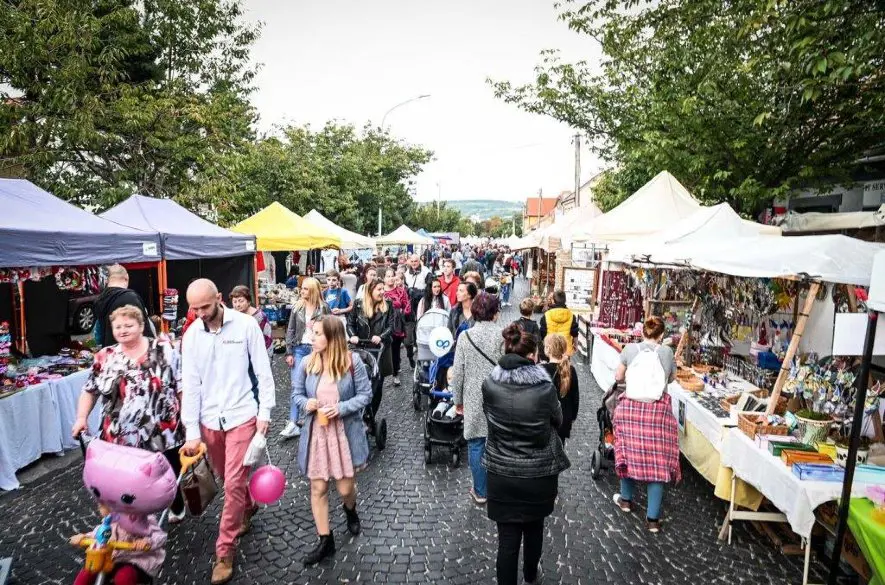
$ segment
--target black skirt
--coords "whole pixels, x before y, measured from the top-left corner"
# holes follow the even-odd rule
[[[489,518],[495,522],[508,523],[532,522],[546,518],[552,513],[558,492],[558,475],[554,475],[535,478],[520,478],[508,477],[489,472],[487,476],[487,513]]]

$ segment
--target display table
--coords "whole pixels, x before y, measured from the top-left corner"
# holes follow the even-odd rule
[[[0,400],[0,490],[15,490],[20,486],[15,473],[23,467],[35,461],[45,453],[58,453],[67,448],[77,447],[77,443],[69,436],[76,417],[76,405],[82,388],[89,374],[88,369],[63,378],[32,386],[16,394]],[[100,408],[95,408],[89,417],[90,429],[98,428]]]
[[[721,464],[732,469],[734,476],[753,486],[779,510],[782,514],[746,512],[736,510],[734,501],[730,502],[728,518],[730,542],[731,523],[735,520],[749,520],[788,523],[793,531],[802,538],[805,549],[805,562],[803,584],[807,583],[810,561],[810,547],[808,543],[815,521],[814,510],[823,503],[838,499],[842,492],[842,483],[801,480],[782,461],[761,448],[738,429],[730,429],[722,442]],[[866,485],[855,481],[852,487],[852,494],[858,496],[865,494]]]
[[[885,585],[885,524],[881,524],[874,521],[871,515],[873,508],[872,502],[865,498],[853,498],[850,504],[848,525],[856,541],[873,572],[873,577],[868,585]]]
[[[719,417],[701,403],[698,394],[684,390],[676,381],[668,386],[674,415],[678,421],[681,432],[679,438],[680,450],[684,456],[701,475],[714,486],[714,496],[729,502],[734,497],[736,504],[753,510],[758,509],[763,499],[761,494],[751,486],[740,481],[735,484],[733,496],[732,470],[720,464],[720,453],[725,434],[737,424],[731,417]],[[748,383],[739,379],[733,379],[728,388],[735,393],[744,390],[755,389]]]

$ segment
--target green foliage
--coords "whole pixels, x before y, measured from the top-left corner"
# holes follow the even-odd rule
[[[422,228],[429,232],[449,232],[458,231],[463,218],[458,210],[448,206],[446,202],[428,202],[416,206],[408,222],[407,223],[417,229]]]
[[[533,83],[516,87],[507,81],[492,83],[497,96],[528,111],[548,115],[584,131],[601,157],[616,167],[594,192],[604,210],[611,208],[661,170],[669,170],[698,198],[708,203],[727,202],[743,213],[754,214],[794,187],[847,178],[861,155],[885,143],[885,6],[875,0],[659,0],[597,0],[582,2],[565,0],[561,17],[573,30],[598,40],[605,56],[599,64],[563,63],[553,51],[544,52]]]
[[[254,113],[246,98],[255,71],[248,65],[249,49],[259,31],[242,23],[239,3],[233,0],[142,0],[7,0],[0,4],[0,105],[0,159],[5,167],[76,203],[105,209],[135,192],[187,200],[192,179],[217,163],[217,154],[250,140]]]
[[[406,144],[369,125],[358,131],[351,125],[341,125],[330,122],[317,132],[306,126],[290,126],[279,130],[279,136],[267,137],[226,153],[193,185],[191,205],[214,208],[222,225],[236,223],[275,201],[302,215],[314,208],[339,225],[356,232],[365,234],[377,232],[377,213],[379,202],[383,205],[383,232],[388,232],[409,220],[416,206],[408,192],[408,180],[419,173],[423,165],[431,160],[432,153],[422,148]]]

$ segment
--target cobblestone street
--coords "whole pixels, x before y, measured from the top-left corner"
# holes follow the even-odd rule
[[[306,482],[299,477],[294,459],[298,441],[278,438],[288,411],[288,373],[280,356],[273,362],[279,392],[269,442],[272,461],[286,472],[290,484],[281,502],[259,512],[252,531],[240,541],[234,583],[429,583],[459,585],[495,583],[496,527],[468,496],[470,477],[465,458],[460,468],[450,469],[445,451],[438,450],[431,465],[424,464],[422,434],[424,413],[416,413],[411,406],[411,376],[405,371],[400,389],[387,382],[381,411],[389,426],[389,446],[382,452],[374,451],[369,468],[358,477],[359,505],[364,533],[356,538],[345,535],[344,518],[337,496],[333,496],[333,528],[339,549],[333,561],[305,570],[299,561],[315,538]],[[721,544],[716,537],[726,506],[712,496],[712,488],[683,460],[684,482],[666,493],[664,531],[654,536],[644,529],[644,497],[640,499],[638,513],[623,515],[610,499],[618,484],[612,470],[595,483],[589,476],[590,457],[598,437],[595,416],[602,395],[580,363],[581,413],[566,450],[573,464],[560,478],[560,497],[554,513],[547,521],[543,560],[546,583],[609,583],[784,584],[801,582],[801,558],[782,555],[750,529],[736,525],[733,545]],[[65,542],[71,534],[86,531],[98,521],[92,500],[82,486],[79,457],[66,469],[43,477],[15,492],[0,495],[0,557],[13,556],[11,584],[71,583],[83,556]],[[220,497],[202,519],[190,519],[170,530],[165,567],[159,582],[173,584],[208,583],[218,522]],[[516,317],[516,308],[508,308],[500,319],[506,323]],[[518,292],[525,292],[525,281],[518,282]]]

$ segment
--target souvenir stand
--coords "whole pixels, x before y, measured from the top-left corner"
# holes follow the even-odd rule
[[[133,195],[116,206],[101,214],[102,218],[143,231],[159,233],[161,240],[161,260],[158,270],[158,288],[161,299],[160,303],[164,327],[184,316],[188,310],[185,295],[188,284],[198,278],[210,278],[225,297],[234,286],[245,284],[252,288],[254,282],[255,238],[221,228],[197,216],[172,200]]]
[[[282,251],[298,251],[325,248],[340,248],[342,244],[342,236],[319,222],[306,219],[289,210],[278,202],[274,202],[257,213],[232,227],[231,231],[255,236],[258,253]],[[261,305],[270,320],[278,324],[287,322],[287,311],[296,300],[292,292],[287,290],[284,284],[274,284],[270,282],[258,282],[258,261],[254,267],[256,272],[254,296],[257,304]]]
[[[716,486],[716,494],[731,502],[722,535],[730,535],[731,522],[740,520],[787,522],[805,546],[804,584],[807,580],[816,507],[839,496],[842,486],[835,445],[827,443],[827,432],[835,421],[843,421],[854,397],[852,386],[854,375],[842,358],[825,363],[812,361],[811,353],[830,354],[834,313],[856,304],[855,287],[867,285],[873,255],[880,247],[842,236],[815,236],[796,238],[755,236],[720,241],[692,251],[680,244],[664,245],[656,255],[671,262],[680,256],[691,270],[643,274],[647,295],[666,288],[697,299],[676,356],[684,364],[670,390],[680,430],[680,447],[692,464]],[[782,513],[754,512],[763,496]],[[740,338],[750,338],[746,356],[737,356]],[[882,472],[870,467],[863,478],[874,481]],[[792,430],[799,428],[799,437],[784,437]],[[865,486],[858,482],[854,490],[863,491]],[[642,259],[647,265],[654,257]]]
[[[91,353],[80,351],[13,362],[12,345],[24,356],[28,354],[29,324],[33,331],[41,321],[54,313],[53,306],[61,302],[66,308],[66,289],[82,286],[83,276],[99,289],[97,266],[121,262],[159,262],[160,241],[158,234],[130,228],[96,216],[59,199],[25,180],[0,179],[0,258],[1,288],[12,289],[7,297],[15,300],[15,314],[11,315],[8,332],[0,334],[0,382],[5,390],[0,398],[0,490],[17,489],[16,471],[38,459],[44,453],[57,453],[76,446],[69,435],[76,413],[76,404],[88,372],[80,368],[91,366]],[[46,297],[41,306],[29,303],[34,291],[44,292],[46,287],[55,289],[55,298]],[[97,408],[92,414],[91,425],[97,425]]]

